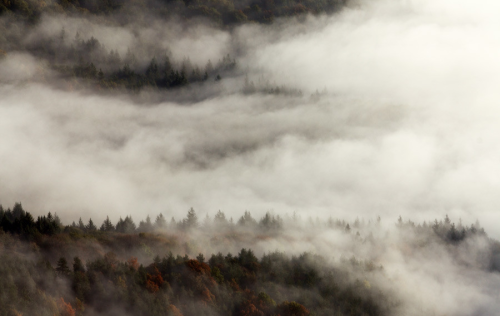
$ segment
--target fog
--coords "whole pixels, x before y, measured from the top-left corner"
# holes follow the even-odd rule
[[[153,55],[166,51],[178,64],[186,57],[202,68],[209,59],[215,62],[230,53],[237,60],[237,72],[217,82],[210,80],[199,97],[191,86],[168,92],[146,90],[134,94],[125,92],[95,92],[90,88],[68,89],[45,62],[26,52],[10,51],[0,61],[0,202],[5,208],[19,201],[35,216],[55,211],[64,222],[76,221],[84,214],[100,224],[108,214],[113,222],[129,214],[137,221],[160,213],[180,220],[192,206],[201,219],[220,210],[236,220],[248,209],[256,218],[269,211],[283,216],[295,213],[304,218],[374,219],[380,215],[387,230],[379,236],[388,247],[371,252],[367,245],[356,248],[345,235],[322,232],[309,236],[303,231],[288,231],[281,240],[264,241],[256,247],[258,253],[282,248],[294,253],[311,250],[322,253],[337,249],[340,254],[370,257],[385,266],[386,276],[398,286],[399,295],[408,302],[402,315],[420,315],[425,311],[438,315],[492,315],[498,312],[499,274],[487,274],[480,263],[469,263],[470,270],[453,261],[481,243],[461,247],[454,256],[438,246],[409,253],[399,244],[402,237],[391,228],[400,215],[404,220],[429,221],[449,215],[455,221],[480,222],[490,237],[500,239],[500,178],[500,153],[499,62],[498,2],[486,0],[479,4],[470,0],[372,1],[358,0],[335,15],[279,20],[271,25],[246,24],[227,31],[195,24],[184,30],[171,21],[130,26],[108,25],[101,20],[45,17],[26,37],[24,46],[58,34],[65,28],[68,46],[78,31],[85,40],[94,35],[107,49],[118,50],[122,57],[131,49],[145,68]],[[258,85],[272,84],[301,90],[302,96],[242,92],[245,77]]]
[[[61,91],[48,86],[20,82],[36,74],[33,57],[11,53],[1,64],[3,80],[1,106],[2,204],[9,205],[21,200],[28,209],[57,212],[64,220],[72,220],[83,210],[99,220],[108,214],[115,219],[123,213],[139,218],[161,212],[184,214],[189,207],[212,214],[221,209],[228,213],[248,210],[260,214],[266,211],[373,218],[378,215],[393,221],[399,215],[417,220],[441,217],[445,214],[470,221],[479,219],[492,236],[498,237],[498,194],[497,163],[500,153],[496,140],[499,112],[496,107],[497,64],[494,58],[499,50],[496,18],[489,13],[496,4],[491,1],[479,7],[469,1],[451,2],[443,1],[379,1],[366,3],[362,1],[333,16],[308,17],[305,21],[280,21],[272,26],[241,26],[232,33],[220,31],[210,33],[197,26],[185,37],[172,40],[173,46],[192,53],[185,56],[199,62],[239,50],[238,63],[256,82],[263,72],[277,84],[300,88],[305,93],[303,98],[258,95],[246,96],[233,91],[231,80],[221,82],[228,87],[215,97],[185,106],[165,101],[145,106],[136,104],[125,96],[97,96],[90,93]],[[95,36],[109,49],[125,49],[134,39],[127,28],[98,26]],[[77,32],[77,23],[44,21],[37,35],[60,31],[60,24],[71,33]],[[195,47],[203,36],[213,36],[210,40],[201,41],[209,50],[203,58]],[[312,92],[326,90],[319,101],[308,97]],[[139,34],[153,33],[160,28],[154,23],[150,29],[139,30]],[[84,27],[90,35],[93,27]]]

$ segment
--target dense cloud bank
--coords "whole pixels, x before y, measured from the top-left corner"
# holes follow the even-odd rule
[[[1,106],[2,134],[2,202],[8,204],[19,201],[46,211],[51,210],[70,220],[83,209],[99,219],[106,213],[115,218],[120,214],[139,215],[167,210],[180,214],[190,207],[213,215],[219,208],[228,212],[248,209],[261,214],[268,210],[284,213],[301,212],[314,215],[375,216],[394,218],[411,214],[419,219],[429,219],[445,213],[471,221],[478,219],[497,237],[498,202],[496,173],[498,118],[494,88],[497,78],[495,68],[495,21],[488,13],[492,2],[478,8],[469,3],[376,1],[351,5],[339,14],[280,21],[272,25],[244,25],[231,31],[211,30],[195,25],[185,31],[162,27],[159,21],[133,30],[126,26],[108,25],[97,19],[70,18],[59,20],[49,17],[41,19],[39,28],[31,28],[21,47],[27,49],[38,39],[57,35],[64,28],[69,46],[78,31],[85,41],[94,35],[106,49],[118,51],[122,56],[131,49],[145,66],[158,50],[166,52],[179,63],[186,57],[203,69],[205,61],[221,59],[229,52],[237,61],[237,76],[200,87],[144,96],[135,97],[95,94],[88,90],[68,91],[67,83],[49,87],[46,82],[58,82],[58,75],[33,53],[11,51],[1,60],[2,94]],[[302,90],[302,96],[243,94],[243,75],[254,85],[284,85]],[[191,103],[188,98],[200,92],[205,91]],[[30,83],[30,78],[38,80],[42,84]]]

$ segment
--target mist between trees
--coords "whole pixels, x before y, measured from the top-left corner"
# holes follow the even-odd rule
[[[465,225],[460,221],[456,224],[447,218],[419,224],[401,219],[387,224],[379,218],[349,222],[338,219],[302,219],[296,215],[283,218],[269,213],[257,220],[247,211],[237,220],[229,219],[219,210],[214,217],[199,218],[192,207],[183,220],[168,219],[162,214],[140,221],[138,226],[129,215],[114,224],[107,218],[100,226],[90,219],[65,226],[55,213],[35,219],[18,203],[11,209],[0,208],[0,283],[1,315],[321,315],[443,315],[447,311],[453,311],[458,315],[465,315],[476,306],[468,305],[468,311],[461,314],[456,308],[461,304],[439,306],[422,298],[418,291],[401,285],[406,269],[394,274],[394,268],[400,264],[394,254],[405,256],[404,265],[411,271],[415,265],[432,265],[432,270],[424,272],[419,286],[425,285],[434,292],[432,271],[441,273],[442,282],[448,287],[447,273],[443,269],[461,269],[474,273],[477,282],[483,282],[485,277],[497,278],[500,270],[500,243],[489,238],[479,224]],[[469,295],[476,295],[473,281]],[[468,278],[466,273],[458,279]]]

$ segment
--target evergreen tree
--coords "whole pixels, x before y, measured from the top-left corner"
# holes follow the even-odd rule
[[[155,222],[155,226],[158,228],[162,229],[166,228],[167,224],[167,223],[163,215],[160,213],[156,218]]]
[[[115,230],[115,228],[111,221],[109,220],[109,216],[107,216],[106,221],[105,219],[100,228],[100,231],[103,231],[110,232]]]
[[[82,262],[80,258],[78,257],[74,257],[73,270],[74,273],[81,272],[85,272],[85,270]]]
[[[153,230],[153,226],[151,222],[150,216],[148,214],[146,220],[147,221],[141,221],[137,230],[140,232],[149,232]]]
[[[81,218],[81,217],[79,218],[78,227],[79,229],[84,230],[86,229],[84,224]]]
[[[191,207],[187,214],[187,216],[183,221],[183,227],[187,229],[196,228],[198,227],[198,219],[195,210],[192,208]]]
[[[56,270],[59,273],[63,275],[69,275],[71,272],[68,266],[66,259],[63,257],[61,257],[58,261],[57,263]]]
[[[224,213],[219,210],[217,214],[215,215],[214,220],[214,224],[217,226],[221,226],[229,224]]]
[[[93,222],[92,219],[89,219],[89,221],[85,228],[87,231],[92,232],[96,231],[97,229],[97,228]]]

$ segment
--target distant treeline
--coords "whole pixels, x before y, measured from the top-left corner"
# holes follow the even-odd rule
[[[35,21],[44,13],[53,14],[59,14],[63,13],[75,15],[84,15],[88,14],[101,15],[108,15],[121,10],[126,15],[138,15],[142,13],[155,14],[161,17],[166,18],[176,15],[185,19],[198,18],[204,18],[217,25],[229,26],[247,22],[270,23],[276,18],[283,17],[297,16],[307,13],[319,14],[336,12],[346,4],[347,0],[75,0],[74,0],[0,0],[0,15],[14,14]]]
[[[225,77],[234,77],[238,75],[236,59],[227,54],[213,64],[210,59],[202,66],[193,64],[188,56],[181,61],[173,60],[168,50],[161,50],[156,47],[143,47],[143,54],[153,54],[146,56],[137,56],[129,49],[123,57],[114,49],[109,50],[91,35],[88,39],[83,39],[78,32],[72,39],[67,35],[65,30],[61,29],[60,34],[41,41],[23,42],[21,33],[0,34],[0,61],[12,52],[24,51],[47,63],[50,69],[56,71],[59,75],[57,80],[45,74],[43,68],[39,69],[34,79],[46,83],[67,83],[63,88],[71,90],[82,86],[102,90],[126,89],[130,91],[137,92],[144,88],[165,90],[183,87],[191,84],[220,81]],[[240,92],[247,94],[259,93],[266,94],[277,94],[295,96],[302,96],[302,92],[297,89],[274,85],[264,78],[255,83],[246,77]]]
[[[78,222],[67,226],[63,225],[57,214],[52,215],[49,211],[48,216],[38,216],[36,220],[30,213],[25,211],[20,203],[16,203],[12,209],[4,210],[0,204],[0,228],[5,232],[21,235],[29,239],[36,238],[38,234],[49,235],[65,232],[75,232],[75,230],[83,233],[104,232],[114,232],[130,234],[152,232],[158,230],[177,230],[210,229],[214,228],[223,229],[234,228],[237,226],[252,229],[258,229],[265,232],[278,232],[283,229],[283,219],[278,215],[273,215],[268,212],[258,221],[251,216],[250,212],[246,211],[235,224],[232,218],[228,220],[223,212],[219,210],[212,221],[208,216],[201,223],[193,207],[188,212],[186,218],[177,222],[173,216],[168,224],[163,214],[159,214],[153,223],[148,215],[144,221],[142,219],[137,226],[131,216],[126,216],[123,220],[121,217],[114,226],[108,216],[98,228],[91,218],[85,224],[80,217]]]
[[[34,238],[39,234],[51,235],[63,232],[73,232],[77,231],[83,233],[106,232],[114,232],[130,234],[137,233],[147,233],[157,231],[182,231],[211,229],[226,230],[245,228],[266,232],[273,232],[278,233],[284,229],[284,221],[282,217],[267,212],[261,219],[257,220],[252,217],[251,213],[247,211],[236,221],[227,218],[224,212],[219,210],[212,220],[207,214],[204,220],[200,221],[193,207],[187,213],[186,218],[177,222],[173,216],[168,223],[163,214],[158,214],[153,222],[149,215],[137,225],[130,215],[122,218],[114,225],[108,216],[101,225],[96,225],[91,218],[85,223],[80,217],[79,221],[66,226],[62,224],[57,214],[52,215],[49,211],[48,216],[40,216],[35,220],[31,214],[23,209],[21,203],[16,203],[12,209],[5,210],[0,204],[0,229],[6,232],[22,235],[29,239]],[[395,225],[401,229],[411,229],[417,233],[426,234],[431,232],[446,242],[455,243],[473,236],[486,236],[484,229],[480,227],[478,222],[469,226],[463,225],[461,221],[457,224],[451,222],[447,214],[443,220],[416,224],[411,221],[404,222],[400,216]],[[313,227],[325,227],[339,230],[349,233],[353,233],[359,236],[359,231],[369,226],[380,225],[380,217],[375,221],[356,220],[350,223],[339,219],[330,218],[326,221],[318,220],[314,221],[310,218],[306,223]],[[294,215],[289,221],[296,223],[300,220]]]

